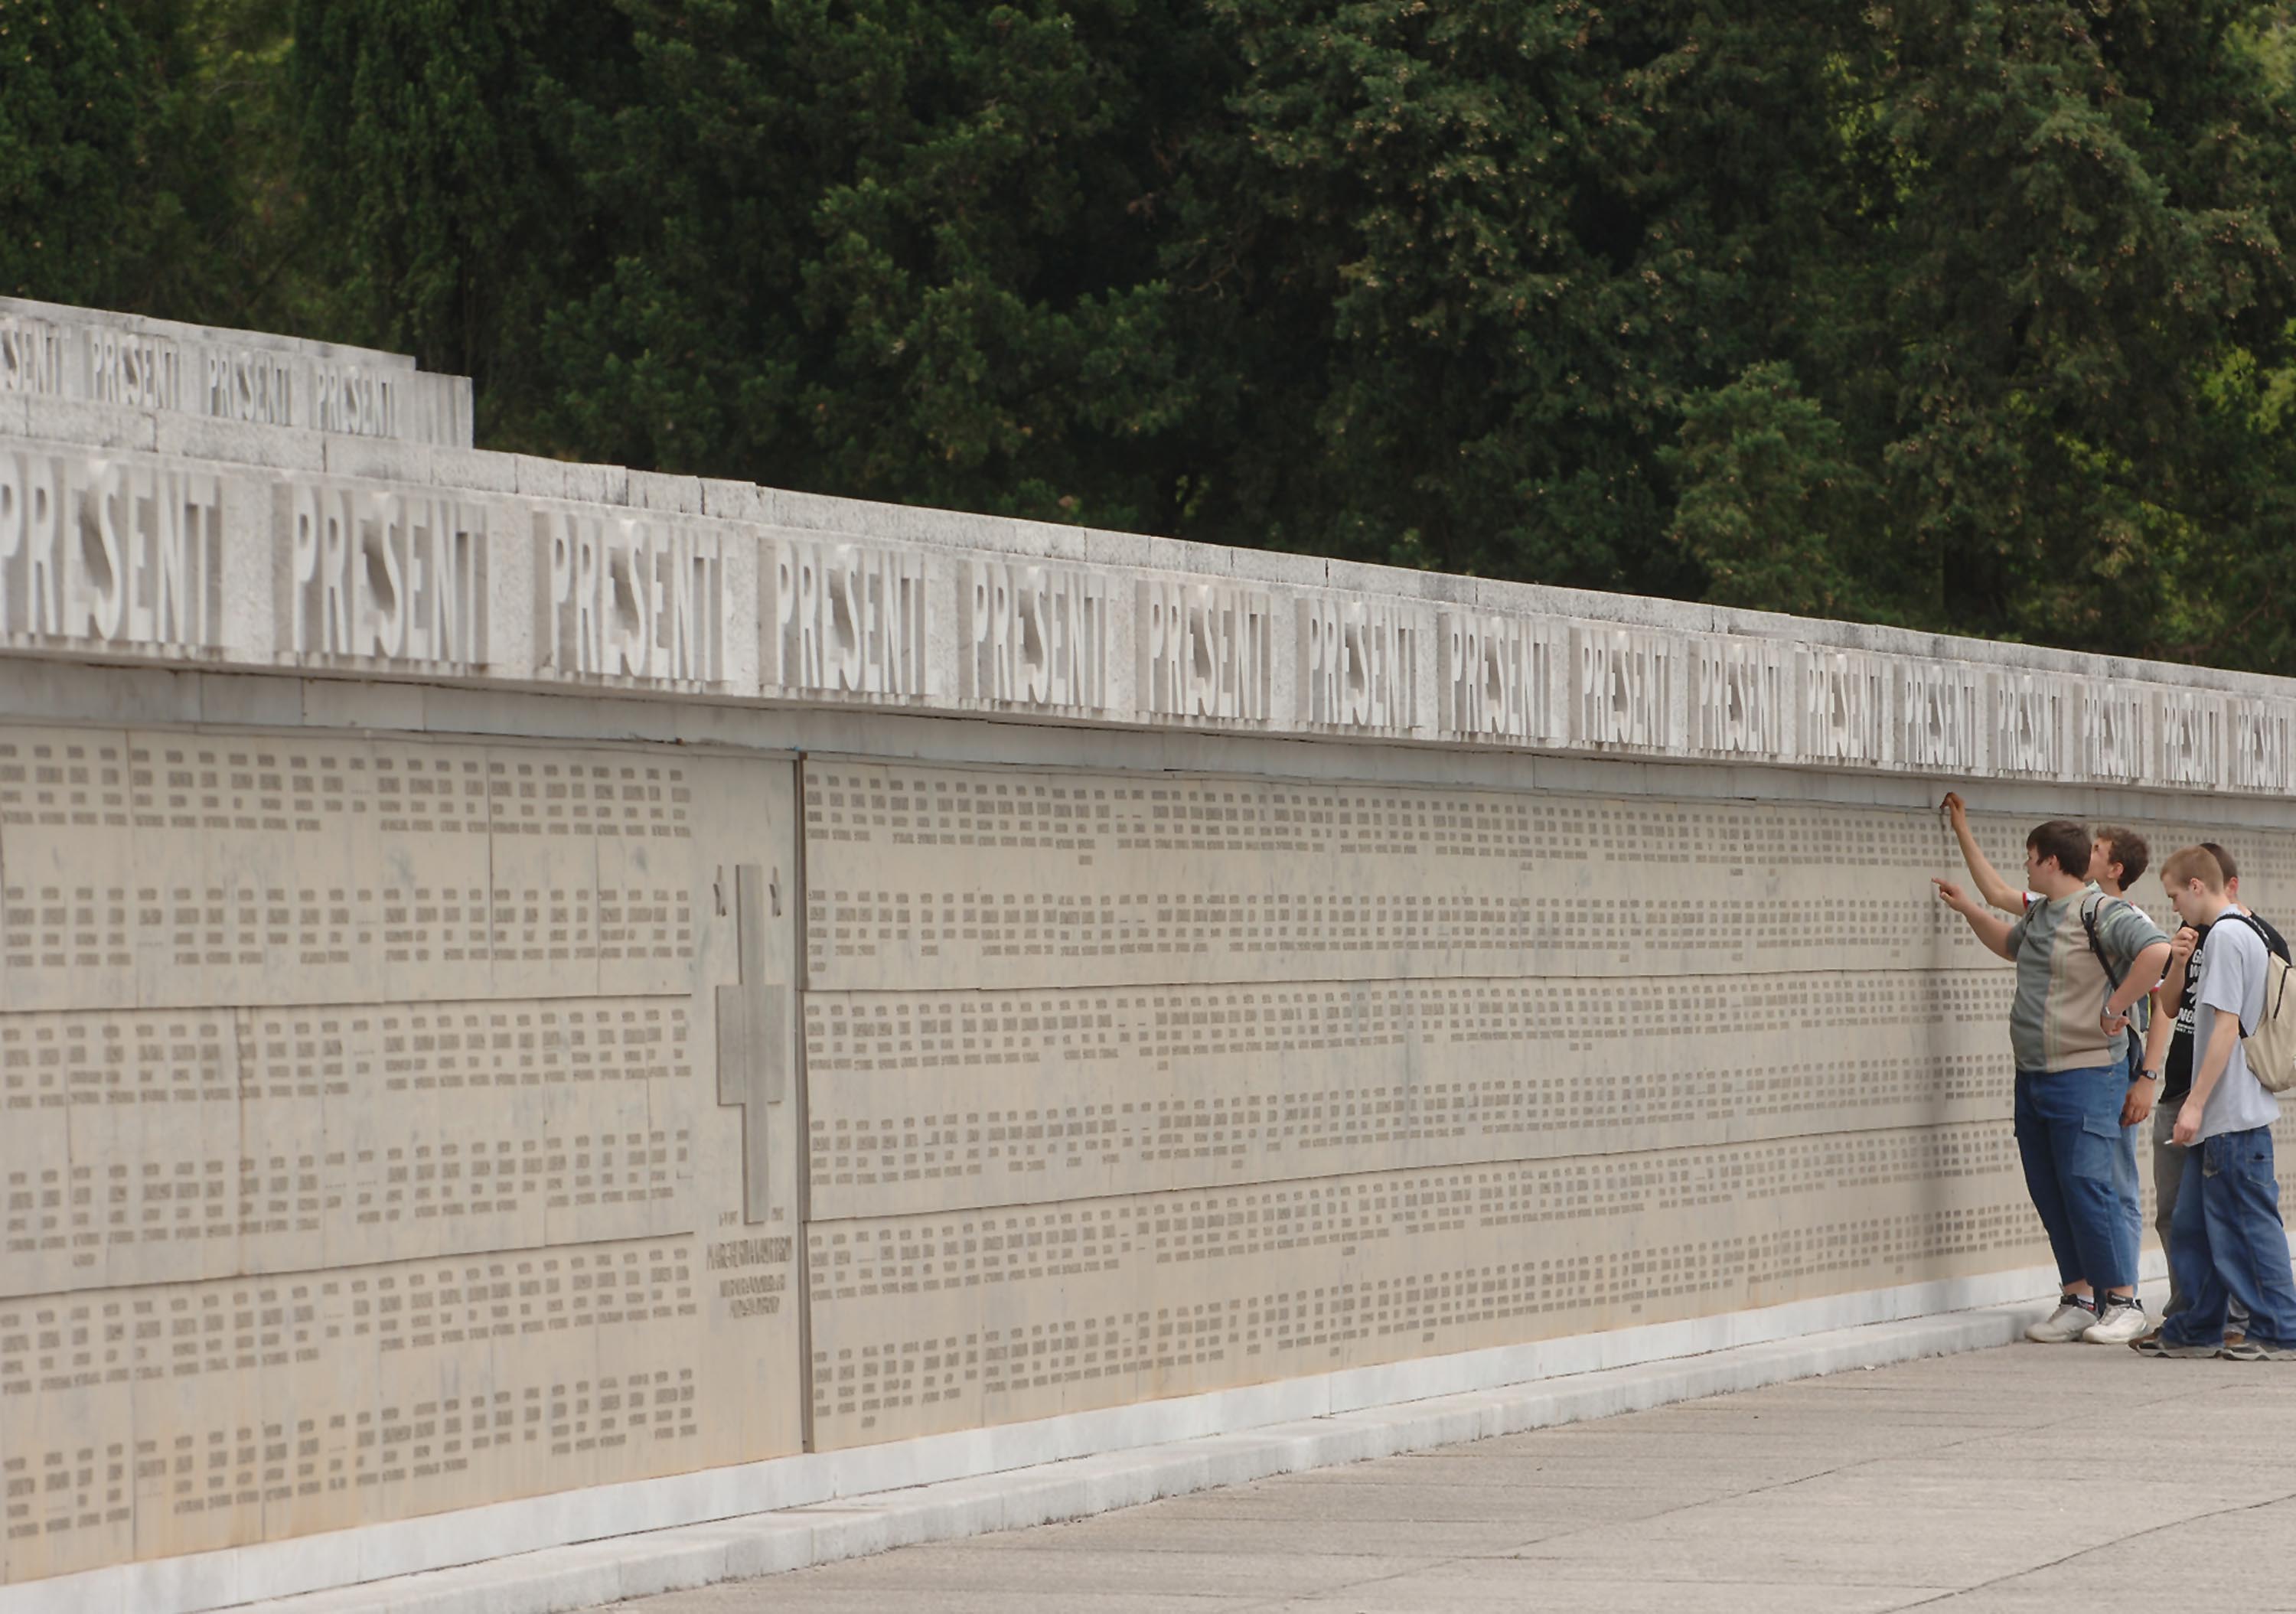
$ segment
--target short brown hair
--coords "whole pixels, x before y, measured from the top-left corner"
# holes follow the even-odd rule
[[[2065,820],[2052,820],[2037,826],[2027,837],[2026,846],[2041,860],[2055,859],[2063,873],[2085,879],[2092,850],[2091,837],[2086,825]]]
[[[2195,880],[2212,893],[2224,890],[2226,877],[2220,864],[2213,853],[2204,845],[2193,845],[2182,848],[2170,856],[2162,868],[2162,880],[2172,890]]]
[[[2198,843],[2215,857],[2227,883],[2238,877],[2238,870],[2233,856],[2219,844],[2211,842]]]
[[[2149,848],[2145,840],[2135,832],[2117,826],[2101,825],[2095,831],[2095,838],[2109,844],[2111,862],[2120,864],[2123,869],[2119,882],[2125,888],[2134,885],[2149,865]]]

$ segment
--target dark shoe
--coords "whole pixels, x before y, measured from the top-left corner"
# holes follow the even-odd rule
[[[2181,1344],[2167,1341],[2156,1329],[2153,1332],[2131,1341],[2130,1348],[2145,1356],[2164,1358],[2212,1358],[2219,1354],[2220,1346],[2203,1344]]]
[[[2276,1361],[2296,1361],[2296,1347],[2227,1334],[2225,1344],[2217,1354],[2223,1359],[2238,1362]]]

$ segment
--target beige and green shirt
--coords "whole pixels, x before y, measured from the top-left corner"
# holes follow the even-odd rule
[[[2010,930],[2008,940],[2018,975],[2011,1014],[2011,1034],[2015,1066],[2020,1072],[2054,1072],[2118,1064],[2122,1053],[2121,1039],[2106,1036],[2098,1019],[2112,989],[2103,963],[2090,947],[2082,916],[2085,907],[2094,912],[2097,942],[2124,981],[2134,961],[2144,948],[2166,938],[2145,914],[2124,899],[2107,897],[2094,881],[2067,898],[2032,901]]]

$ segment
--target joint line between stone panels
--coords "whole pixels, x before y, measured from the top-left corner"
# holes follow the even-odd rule
[[[437,1262],[453,1263],[579,1251],[611,1245],[647,1243],[693,1236],[702,1231],[699,1225],[646,1233],[568,1241],[555,1243],[498,1247],[457,1252],[397,1257],[315,1267],[300,1266],[202,1277],[166,1278],[78,1290],[47,1290],[0,1297],[0,1303],[19,1304],[99,1294],[126,1289],[171,1289],[201,1285],[263,1283],[353,1275],[385,1268]]]
[[[800,990],[818,996],[878,995],[990,995],[1028,993],[1100,993],[1170,988],[1204,990],[1256,990],[1291,987],[1355,987],[1488,980],[1600,982],[1627,979],[1759,981],[1911,974],[1931,976],[1950,973],[1992,973],[1985,964],[1927,966],[1877,964],[1870,967],[1787,969],[1752,974],[1740,970],[1662,973],[1653,971],[1561,976],[1548,973],[1504,974],[1410,974],[1352,976],[1286,976],[1208,979],[1168,978],[1109,982],[1049,981],[1008,985],[943,987],[888,986],[843,986]]]
[[[817,1451],[814,1406],[813,1317],[810,1250],[812,1220],[809,1071],[808,1062],[807,1001],[811,993],[809,891],[806,792],[807,753],[800,749],[791,762],[791,947],[794,1011],[791,1026],[794,1178],[793,1212],[797,1234],[794,1244],[799,1379],[800,1450],[809,1454]]]
[[[1304,1182],[1332,1182],[1414,1174],[1484,1170],[1508,1167],[1681,1154],[1694,1151],[1800,1143],[1815,1139],[1862,1137],[1889,1133],[1923,1132],[1949,1127],[1997,1127],[2003,1115],[1924,1122],[1907,1126],[1846,1127],[1636,1149],[1589,1149],[1547,1155],[1502,1155],[1479,1159],[1290,1176],[1259,1176],[1242,1181],[1192,1184],[1067,1195],[1054,1199],[986,1201],[925,1208],[849,1213],[808,1224],[818,1227],[866,1222],[891,1222],[923,1217],[1037,1210],[1069,1204],[1242,1192]]]

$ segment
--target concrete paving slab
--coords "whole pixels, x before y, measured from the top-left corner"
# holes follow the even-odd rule
[[[936,1595],[930,1605],[935,1614],[1242,1614],[1243,1610],[1260,1614],[1273,1606],[1266,1597],[1196,1594],[1166,1592],[1140,1594],[1070,1591],[948,1591]],[[800,1571],[764,1583],[748,1582],[718,1585],[680,1594],[680,1614],[889,1614],[886,1596],[877,1589],[810,1585],[811,1571]],[[1324,1614],[1338,1605],[1324,1604]]]
[[[1727,1580],[1637,1578],[1601,1582],[1561,1581],[1542,1577],[1534,1567],[1510,1561],[1451,1564],[1424,1575],[1254,1610],[1253,1614],[1624,1614],[1629,1610],[1660,1610],[1669,1614],[1881,1614],[1951,1593],[1952,1587],[1870,1586]]]
[[[2191,1590],[2209,1607],[2296,1608],[2286,1576],[2296,1548],[2296,1375],[2218,1363],[2158,1364],[2124,1353],[2013,1347],[1796,1383],[1179,1496],[1094,1519],[751,1583],[641,1602],[636,1614],[754,1614],[786,1607],[829,1611],[898,1599],[914,1614],[1032,1609],[1057,1598],[1086,1614],[1184,1614],[1240,1593],[1254,1614],[1406,1614],[1510,1610],[1560,1614],[1661,1607],[1672,1614],[1944,1609],[1957,1614],[2016,1614],[2094,1601],[2100,1584]]]
[[[943,1593],[970,1591],[1144,1593],[1253,1596],[1272,1601],[1307,1595],[1359,1581],[1384,1579],[1441,1562],[1434,1553],[1409,1558],[1304,1553],[1214,1551],[1185,1553],[1116,1550],[1086,1555],[1035,1552],[1013,1547],[1007,1537],[990,1537],[887,1554],[835,1567],[835,1585],[865,1587],[913,1606],[928,1606]]]

